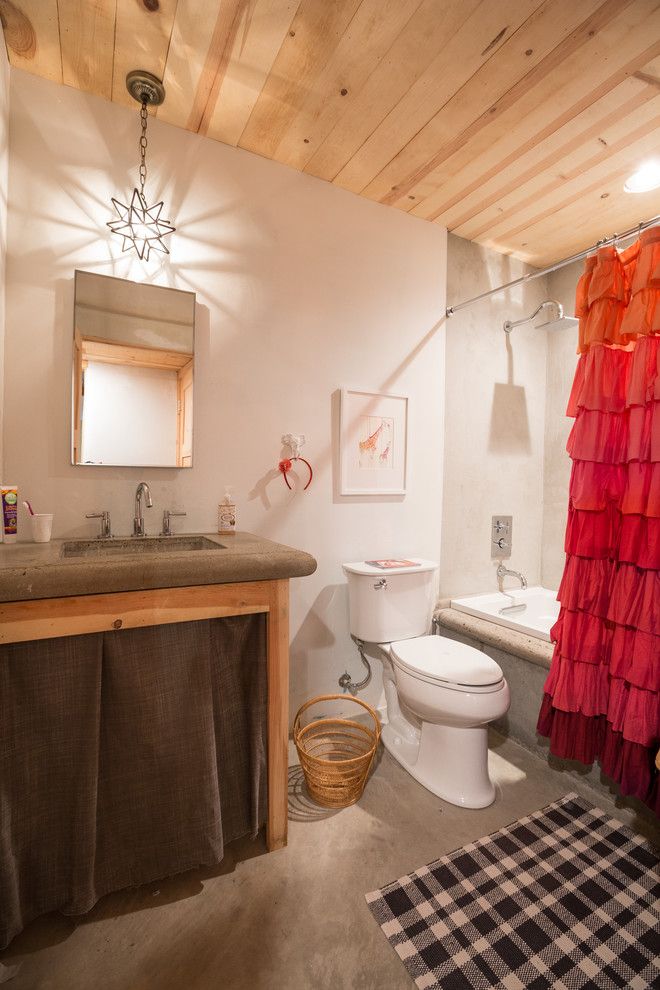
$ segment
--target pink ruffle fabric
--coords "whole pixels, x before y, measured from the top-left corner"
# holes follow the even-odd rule
[[[605,247],[588,259],[576,293],[576,313],[580,321],[578,350],[580,355],[566,413],[575,419],[566,447],[573,461],[565,542],[566,564],[558,595],[562,608],[550,635],[556,646],[538,721],[538,732],[549,737],[553,754],[590,763],[598,759],[604,772],[617,781],[622,793],[642,799],[660,816],[660,788],[654,762],[660,743],[660,228],[652,228],[624,253]]]

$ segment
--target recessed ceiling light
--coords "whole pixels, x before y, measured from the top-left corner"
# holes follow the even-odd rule
[[[624,191],[631,193],[643,193],[654,189],[660,187],[660,161],[656,160],[652,160],[646,162],[637,170],[627,178],[624,184]]]

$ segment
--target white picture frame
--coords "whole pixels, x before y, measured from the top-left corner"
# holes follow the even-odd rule
[[[340,481],[339,490],[341,495],[373,496],[406,494],[407,460],[408,397],[347,388],[341,388],[340,412],[340,436],[339,441]]]

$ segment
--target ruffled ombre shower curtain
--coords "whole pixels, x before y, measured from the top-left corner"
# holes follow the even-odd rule
[[[637,796],[660,815],[660,790],[654,761],[660,742],[660,227],[653,227],[623,253],[611,246],[588,258],[577,288],[576,313],[580,320],[578,365],[566,414],[575,418],[567,446],[572,464],[565,546],[566,564],[559,590],[560,614],[551,634],[555,649],[538,722],[538,732],[550,738],[551,753],[588,764],[598,760],[604,773],[617,782],[623,794]]]

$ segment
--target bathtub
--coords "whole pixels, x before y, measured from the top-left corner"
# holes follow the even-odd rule
[[[560,605],[556,600],[556,592],[540,587],[532,587],[524,590],[508,590],[514,601],[499,592],[469,596],[450,600],[452,608],[526,634],[550,643],[550,629],[558,618]],[[525,609],[518,612],[499,614],[499,610],[513,604],[525,604]]]

